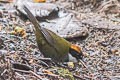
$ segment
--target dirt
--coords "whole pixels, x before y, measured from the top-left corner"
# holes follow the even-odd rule
[[[107,13],[107,15],[104,11],[100,12],[94,12],[95,8],[99,8],[95,6],[95,2],[94,2],[94,6],[92,2],[93,1],[97,1],[98,0],[91,0],[91,3],[87,0],[81,0],[81,2],[78,0],[59,0],[55,1],[49,1],[65,8],[69,11],[69,15],[63,18],[52,20],[50,20],[50,23],[45,23],[47,22],[40,23],[43,27],[47,28],[58,34],[58,35],[62,37],[66,37],[73,36],[69,41],[81,47],[83,52],[86,56],[84,56],[83,60],[84,64],[88,67],[84,67],[83,64],[79,63],[80,64],[75,64],[75,68],[68,68],[68,66],[64,65],[63,66],[70,71],[73,75],[75,80],[83,80],[81,79],[88,80],[120,80],[120,27],[119,12],[115,13]],[[17,80],[40,80],[40,76],[42,79],[55,80],[62,80],[64,79],[69,80],[73,80],[59,75],[57,71],[55,71],[55,69],[60,68],[57,64],[48,59],[49,60],[45,60],[39,50],[36,44],[35,37],[33,30],[33,29],[29,23],[29,20],[27,24],[19,18],[19,17],[15,15],[16,10],[13,7],[13,3],[0,3],[0,56],[0,74],[1,72],[0,79],[3,80],[8,80],[12,79]],[[14,30],[14,28],[13,24],[17,24],[21,28],[25,29],[27,37],[23,38],[25,37],[18,35],[11,35],[10,32]],[[52,74],[48,73],[44,73],[45,69],[53,73]],[[13,70],[17,68],[16,67],[12,65],[16,65],[18,69],[20,69],[23,71]],[[84,39],[83,37],[83,32],[87,32]],[[103,3],[105,1],[101,2],[98,1],[99,5]],[[24,69],[19,68],[19,66],[22,66]],[[77,35],[80,35],[76,37],[73,37]],[[73,15],[73,17],[70,16]]]

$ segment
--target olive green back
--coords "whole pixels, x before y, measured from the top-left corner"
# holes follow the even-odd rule
[[[68,52],[69,52],[70,44],[69,42],[55,34],[55,33],[47,29],[41,27],[38,22],[37,20],[26,6],[25,4],[24,7],[23,7],[25,11],[27,14],[28,19],[32,22],[35,28],[35,33],[37,44],[39,48],[39,49],[43,54],[45,57],[49,57],[53,59],[53,60],[60,61],[62,58],[63,60],[63,57],[67,56]]]
[[[53,42],[54,42],[52,47],[46,40],[43,34],[38,30],[35,31],[36,39],[39,49],[41,52],[41,54],[42,52],[45,57],[49,57],[53,59],[54,60],[60,61],[61,59],[62,58],[68,54],[70,46],[70,43],[64,39],[60,37],[53,32],[49,30],[45,29],[50,33],[51,37],[53,37]]]

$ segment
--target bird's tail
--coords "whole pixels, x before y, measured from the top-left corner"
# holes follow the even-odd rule
[[[28,19],[32,22],[35,28],[37,29],[41,28],[41,27],[38,22],[37,20],[33,15],[29,9],[24,5],[23,4],[23,8],[27,14]]]
[[[27,14],[28,19],[32,22],[36,30],[40,30],[40,31],[43,35],[48,43],[52,46],[54,46],[54,42],[53,38],[49,32],[48,31],[48,30],[40,26],[37,20],[33,15],[30,10],[25,6],[27,5],[24,5],[23,8]]]

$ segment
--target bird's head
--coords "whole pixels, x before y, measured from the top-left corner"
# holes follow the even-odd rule
[[[70,54],[77,59],[78,59],[78,60],[83,58],[83,56],[84,56],[82,51],[80,47],[76,45],[72,44],[71,45],[71,46],[69,50]]]

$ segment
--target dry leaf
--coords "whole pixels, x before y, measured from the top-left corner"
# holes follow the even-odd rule
[[[16,59],[17,58],[17,54],[14,53],[12,56],[13,59]]]
[[[47,70],[44,70],[43,73],[52,74],[53,74],[53,73]]]
[[[18,35],[24,37],[24,38],[27,37],[26,32],[24,28],[21,28],[17,26],[15,28],[14,26],[14,31],[9,32],[13,35]]]
[[[42,2],[46,2],[46,0],[34,0],[34,2],[38,3]]]
[[[114,53],[118,52],[118,49],[114,49],[113,48],[112,53]]]
[[[68,67],[73,68],[74,68],[74,63],[72,62],[68,62]]]
[[[28,62],[31,64],[35,63],[34,62],[34,60],[32,59]]]

